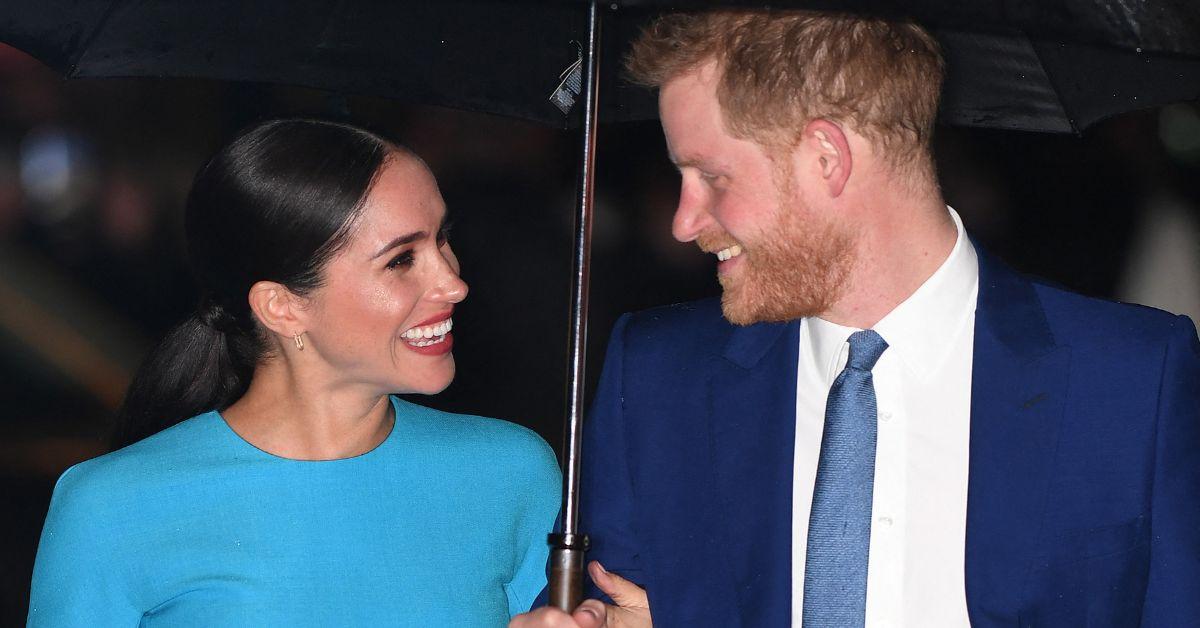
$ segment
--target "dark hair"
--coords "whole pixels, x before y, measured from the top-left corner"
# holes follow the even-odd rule
[[[400,147],[372,133],[346,124],[315,120],[291,119],[265,121],[244,130],[214,155],[197,173],[187,200],[185,226],[189,260],[203,293],[196,311],[167,335],[142,363],[119,411],[112,445],[122,447],[200,413],[229,406],[246,392],[256,365],[265,355],[268,347],[249,307],[247,295],[255,281],[275,281],[301,296],[320,286],[325,263],[343,246],[384,161]]]

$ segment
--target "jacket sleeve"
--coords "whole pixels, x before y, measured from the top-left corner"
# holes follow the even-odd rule
[[[1151,507],[1149,575],[1141,625],[1145,627],[1163,627],[1193,625],[1200,616],[1200,346],[1194,325],[1187,317],[1176,318],[1174,333],[1166,350],[1164,374],[1160,391]]]
[[[612,331],[600,381],[594,401],[585,423],[582,464],[580,529],[589,535],[591,543],[590,560],[598,560],[607,569],[637,583],[643,582],[643,567],[636,529],[633,480],[629,466],[624,381],[629,375],[625,362],[625,337],[630,315],[626,314],[619,319]],[[595,587],[585,574],[585,596],[612,602]]]

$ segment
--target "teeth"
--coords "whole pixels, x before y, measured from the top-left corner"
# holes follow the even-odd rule
[[[451,331],[453,327],[452,319],[447,319],[436,324],[422,327],[416,327],[403,332],[402,337],[416,346],[426,346],[430,344],[435,344],[444,340],[445,335]],[[437,339],[431,342],[421,342],[421,340]]]
[[[725,261],[738,256],[742,253],[742,248],[738,245],[734,245],[721,250],[716,253],[719,261]]]
[[[439,344],[445,341],[446,337],[445,335],[440,335],[435,338],[430,340],[410,341],[409,344],[416,347],[424,347]]]

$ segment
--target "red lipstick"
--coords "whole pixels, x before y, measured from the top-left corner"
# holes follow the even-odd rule
[[[404,345],[410,350],[419,354],[433,356],[445,355],[451,351],[453,346],[453,333],[447,332],[441,341],[423,346],[417,346],[408,340],[402,338]],[[453,307],[443,312],[417,324],[409,329],[413,329],[435,325],[451,318],[454,308]]]
[[[452,317],[454,308],[453,307],[448,310],[440,314],[434,316],[413,326],[414,327],[423,327],[441,322]]]

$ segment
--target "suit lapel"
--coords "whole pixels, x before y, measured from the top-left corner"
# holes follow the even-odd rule
[[[976,316],[973,360],[965,570],[967,602],[972,623],[979,625],[1013,621],[1013,610],[1020,607],[1024,584],[1031,565],[1032,545],[1037,542],[1048,492],[1060,419],[1064,408],[1070,357],[1070,347],[1056,345],[1033,285],[979,249],[979,294]]]
[[[799,321],[788,323],[763,324],[733,329],[714,369],[708,389],[711,396],[711,428],[715,478],[724,512],[720,518],[728,527],[724,553],[732,589],[741,611],[735,621],[747,626],[790,625],[791,604],[791,515],[796,383]]]

